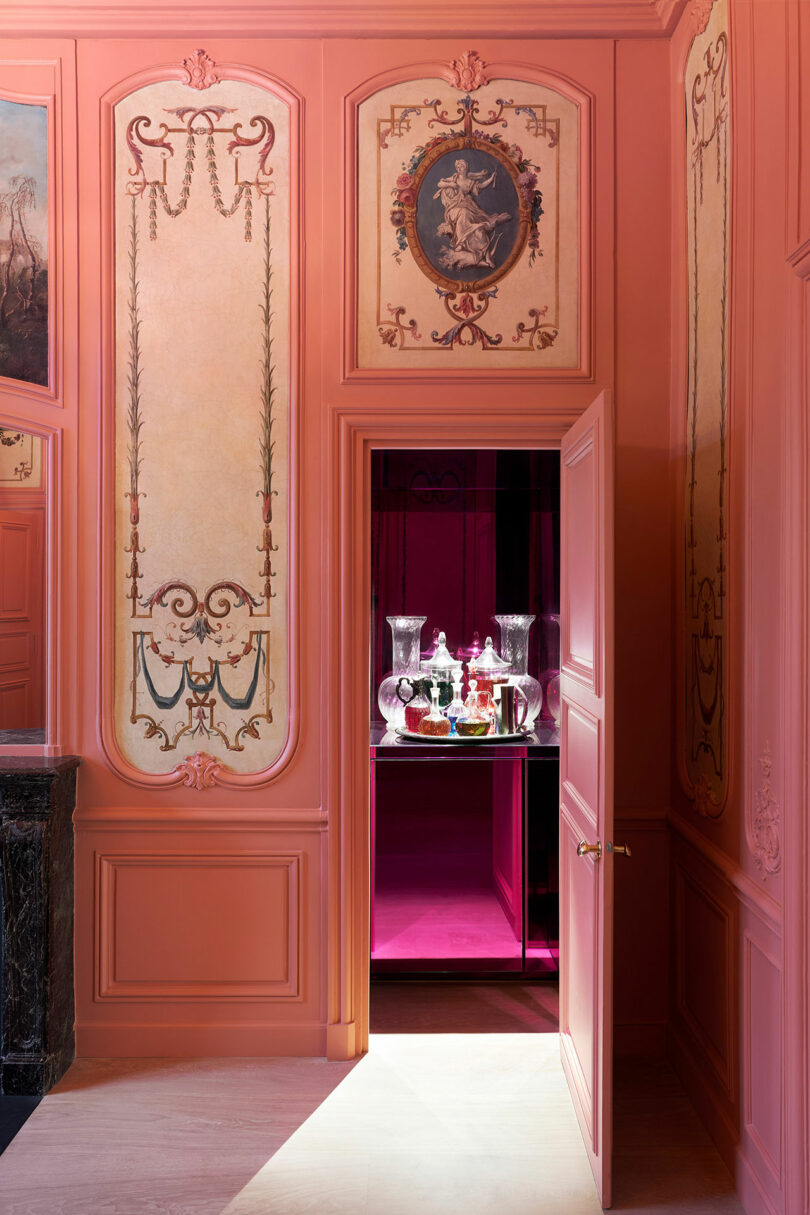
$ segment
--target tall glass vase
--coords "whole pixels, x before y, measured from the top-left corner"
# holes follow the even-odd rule
[[[496,615],[491,618],[499,624],[501,636],[500,654],[510,665],[512,670],[510,681],[518,685],[525,694],[528,704],[526,719],[526,725],[532,727],[539,712],[542,701],[542,689],[539,681],[528,673],[529,643],[529,633],[536,616],[528,615]]]
[[[544,628],[543,647],[546,665],[540,677],[544,695],[544,701],[538,724],[553,728],[559,728],[561,709],[560,674],[560,614],[549,614],[541,617]]]
[[[427,618],[426,616],[389,616],[385,618],[392,629],[393,645],[393,672],[381,682],[378,692],[378,703],[381,714],[392,730],[405,725],[404,704],[397,694],[397,685],[403,675],[420,677],[421,630]]]

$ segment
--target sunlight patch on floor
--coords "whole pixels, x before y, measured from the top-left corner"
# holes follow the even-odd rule
[[[372,1034],[369,1052],[226,1208],[224,1215],[293,1215],[315,1211],[323,1215],[534,1215],[541,1211],[563,1211],[568,1215],[598,1215],[601,1211],[581,1136],[559,1061],[558,1034]]]

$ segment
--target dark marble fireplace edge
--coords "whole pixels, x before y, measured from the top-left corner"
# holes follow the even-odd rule
[[[73,810],[75,806],[76,773],[81,761],[77,756],[58,757],[11,755],[0,757],[0,866],[2,873],[3,972],[2,977],[2,1031],[0,1035],[0,1094],[41,1096],[60,1078],[74,1057],[73,927]]]

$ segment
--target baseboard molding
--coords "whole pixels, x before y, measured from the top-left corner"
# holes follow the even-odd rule
[[[767,1194],[741,1146],[736,1152],[736,1174],[735,1178],[737,1193],[747,1215],[782,1215],[779,1207],[775,1206]]]
[[[322,1024],[240,1024],[231,1022],[208,1024],[152,1024],[146,1023],[76,1024],[76,1058],[229,1057],[323,1057],[326,1053],[326,1027]]]
[[[357,1055],[356,1038],[356,1022],[340,1023],[329,1024],[326,1028],[326,1053],[328,1061],[340,1061],[352,1059]]]
[[[626,1023],[614,1022],[613,1034],[614,1056],[664,1056],[667,1050],[667,1026],[665,1021],[658,1022]]]
[[[706,1080],[707,1070],[691,1049],[684,1033],[670,1023],[668,1028],[667,1053],[691,1101],[709,1133],[730,1173],[735,1177],[739,1148],[739,1133],[732,1114],[727,1109],[727,1100]]]

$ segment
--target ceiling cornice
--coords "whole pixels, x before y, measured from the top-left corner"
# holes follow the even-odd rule
[[[390,37],[587,38],[665,37],[670,35],[689,0],[518,0],[507,6],[487,0],[466,0],[462,7],[457,0],[441,5],[421,0],[405,5],[376,2],[339,3],[331,1],[293,3],[268,0],[264,3],[202,4],[189,0],[137,4],[122,0],[75,4],[51,0],[5,0],[0,6],[0,37],[180,37],[196,39],[210,37]]]

